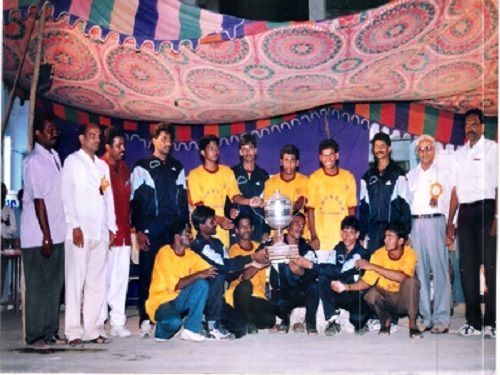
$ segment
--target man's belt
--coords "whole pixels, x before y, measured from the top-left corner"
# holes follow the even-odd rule
[[[412,218],[416,219],[433,218],[442,217],[445,215],[440,213],[435,213],[433,214],[426,214],[416,215],[412,215]]]
[[[460,206],[467,207],[472,207],[490,203],[494,203],[496,201],[493,199],[486,199],[484,200],[480,200],[468,203],[460,203]]]

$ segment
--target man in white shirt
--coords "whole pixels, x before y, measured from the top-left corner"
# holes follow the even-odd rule
[[[80,149],[66,158],[62,175],[62,194],[66,219],[68,225],[65,244],[65,333],[71,346],[81,345],[82,340],[101,344],[109,341],[99,333],[99,317],[105,294],[105,268],[107,253],[117,231],[115,216],[113,196],[110,180],[109,166],[95,155],[99,147],[101,131],[96,124],[88,124],[79,129]],[[83,298],[83,329],[80,320],[82,300]]]
[[[441,165],[435,157],[436,153],[435,139],[425,134],[416,140],[416,153],[420,161],[419,165],[409,171],[407,176],[408,180],[410,204],[412,218],[411,245],[418,255],[417,272],[418,278],[421,284],[420,291],[419,310],[425,326],[425,330],[435,334],[442,334],[448,332],[450,321],[450,297],[451,289],[449,275],[449,263],[448,252],[445,245],[446,216],[448,212],[451,191],[454,185],[452,170],[445,165]],[[434,293],[433,304],[433,311],[431,311],[431,274],[432,276]]]
[[[447,230],[447,235],[453,238],[455,234],[455,227],[453,223],[453,218],[458,207],[458,236],[460,252],[460,264],[462,284],[466,307],[466,323],[459,330],[459,334],[465,336],[480,335],[482,330],[485,337],[492,338],[496,337],[496,225],[497,173],[497,143],[484,138],[484,119],[482,111],[478,109],[472,109],[465,114],[465,134],[467,142],[462,148],[456,151],[456,185],[451,196]],[[484,297],[485,307],[484,319],[481,314],[480,277],[480,264],[484,265],[486,284],[488,289]]]
[[[25,339],[26,343],[38,349],[43,348],[48,344],[63,343],[57,336],[59,328],[59,310],[61,294],[64,286],[64,243],[66,232],[66,225],[61,194],[61,162],[58,154],[53,148],[57,142],[59,132],[53,120],[49,118],[36,118],[34,123],[36,142],[32,151],[25,159],[23,165],[24,190],[23,203],[23,210],[21,216],[21,237],[22,255],[26,287],[24,317],[25,315]]]

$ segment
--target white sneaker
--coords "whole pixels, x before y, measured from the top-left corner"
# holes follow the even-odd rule
[[[367,323],[367,327],[368,327],[370,331],[379,331],[381,326],[380,323],[381,322],[377,319],[369,319]]]
[[[496,337],[496,328],[491,326],[485,326],[483,332],[483,336],[486,338],[495,339]]]
[[[182,329],[182,331],[180,334],[180,339],[190,341],[197,342],[201,342],[205,340],[207,338],[206,337],[200,334],[186,329]]]
[[[164,342],[168,341],[168,339],[156,337],[154,337],[154,340],[158,342]]]
[[[472,336],[481,335],[481,331],[474,328],[473,326],[468,324],[464,324],[459,328],[458,333],[459,334],[462,336]]]
[[[225,328],[221,326],[222,327],[216,328],[214,328],[208,332],[208,338],[214,340],[230,340],[235,339],[235,335],[230,332]]]
[[[398,329],[396,324],[392,323],[391,322],[390,333],[392,334],[396,332],[397,332]]]
[[[342,332],[354,333],[355,331],[355,326],[350,323],[349,319],[350,315],[348,311],[342,309],[341,308],[339,317],[338,322],[340,324]]]
[[[139,333],[141,338],[148,338],[151,336],[152,328],[149,320],[145,320],[141,323]]]
[[[112,336],[116,336],[121,338],[128,337],[132,334],[131,333],[126,327],[122,326],[113,326],[112,328],[111,326],[110,335]]]

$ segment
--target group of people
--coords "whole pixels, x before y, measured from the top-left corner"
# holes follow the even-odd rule
[[[388,334],[401,314],[408,315],[410,338],[423,337],[416,320],[421,316],[424,330],[438,335],[448,332],[450,321],[450,285],[447,247],[458,234],[461,256],[461,271],[466,307],[466,323],[458,332],[465,336],[481,334],[495,338],[496,216],[497,145],[484,138],[483,112],[474,109],[465,115],[466,144],[456,152],[456,165],[438,163],[435,140],[426,134],[416,140],[416,153],[421,163],[407,174],[391,158],[391,141],[387,133],[377,133],[371,141],[375,163],[361,178],[359,200],[354,174],[339,167],[340,147],[334,139],[323,140],[318,147],[319,168],[308,177],[298,172],[301,154],[295,145],[285,145],[280,152],[280,172],[272,176],[256,164],[257,142],[253,134],[241,134],[239,146],[240,163],[231,168],[219,164],[219,138],[205,135],[198,143],[201,164],[187,175],[182,164],[171,155],[175,132],[170,124],[157,124],[152,133],[152,155],[137,162],[131,173],[123,159],[126,146],[124,134],[110,126],[104,133],[105,153],[98,158],[102,130],[93,123],[79,128],[80,149],[67,157],[63,166],[54,148],[59,134],[52,118],[40,117],[35,122],[36,145],[24,163],[24,208],[21,220],[21,241],[26,282],[26,343],[38,347],[60,342],[58,317],[61,290],[65,287],[65,336],[69,345],[109,342],[104,323],[109,320],[110,336],[125,337],[131,335],[126,326],[125,304],[130,266],[131,232],[135,232],[139,254],[139,335],[165,341],[179,333],[181,339],[196,341],[238,338],[268,328],[285,334],[290,328],[290,314],[295,307],[305,306],[305,324],[297,323],[291,329],[318,335],[316,316],[320,300],[323,305],[327,336],[341,332],[340,309],[347,310],[356,333],[367,332],[367,321],[377,322],[378,334]],[[269,262],[268,247],[282,240],[265,222],[263,205],[277,190],[290,199],[293,209],[292,219],[282,238],[284,243],[298,246],[299,256],[282,263]],[[484,265],[487,287],[484,318],[480,311],[480,264]],[[316,250],[329,250],[328,260],[319,264]]]

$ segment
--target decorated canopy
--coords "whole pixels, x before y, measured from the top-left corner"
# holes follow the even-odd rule
[[[498,8],[495,0],[399,0],[360,14],[325,21],[273,23],[245,20],[213,13],[172,0],[52,0],[43,38],[43,61],[56,65],[53,85],[44,98],[59,105],[113,118],[141,121],[166,121],[179,124],[229,123],[270,118],[332,103],[409,101],[461,113],[472,107],[482,107],[486,114],[497,115]],[[30,86],[35,58],[35,43],[38,27],[33,27],[37,0],[4,0],[3,76],[6,81],[12,83],[27,47],[26,57],[20,78],[20,88],[27,90]]]

